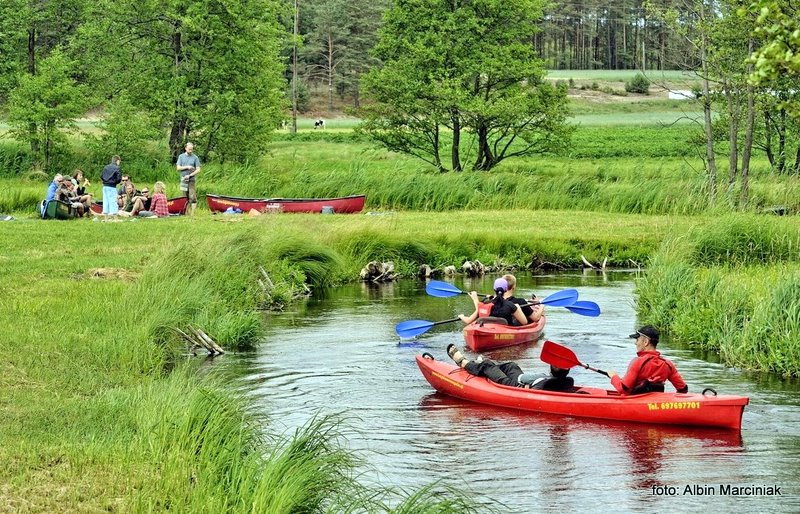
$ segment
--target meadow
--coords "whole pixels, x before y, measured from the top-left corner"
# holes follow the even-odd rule
[[[0,321],[8,328],[6,359],[0,364],[0,460],[7,464],[0,472],[0,510],[29,511],[165,510],[188,511],[328,511],[469,512],[476,508],[457,494],[436,486],[412,492],[364,488],[355,473],[359,457],[345,450],[350,428],[337,419],[316,419],[296,434],[277,434],[222,377],[200,371],[199,359],[190,358],[173,328],[200,327],[227,349],[245,351],[257,345],[266,321],[263,311],[282,308],[305,290],[353,281],[368,260],[392,261],[403,276],[414,276],[422,263],[440,268],[474,259],[510,270],[581,266],[581,258],[618,267],[647,267],[647,276],[636,286],[640,319],[659,324],[676,339],[718,352],[728,364],[793,376],[800,374],[800,276],[797,217],[776,218],[760,212],[777,204],[796,212],[800,208],[798,176],[774,174],[762,154],[756,156],[752,172],[752,203],[747,212],[732,214],[733,194],[723,187],[717,203],[707,201],[705,178],[689,124],[661,125],[689,113],[686,103],[640,98],[609,102],[578,98],[572,100],[579,124],[568,152],[506,161],[491,172],[438,173],[421,162],[377,148],[356,131],[355,118],[326,119],[326,130],[313,130],[313,119],[301,119],[299,134],[276,131],[267,154],[249,165],[206,165],[198,180],[198,191],[246,196],[323,197],[367,193],[366,214],[342,216],[301,215],[213,216],[201,206],[196,217],[155,220],[41,222],[35,210],[51,177],[33,169],[24,145],[0,138],[0,213],[12,214],[17,221],[0,223]],[[139,185],[165,180],[171,197],[178,193],[174,169],[156,143],[125,159],[126,170]],[[56,157],[59,170],[85,169],[98,195],[97,176],[107,156],[96,155],[80,136],[71,136],[72,148]],[[275,286],[267,291],[258,285],[261,267],[270,275]]]

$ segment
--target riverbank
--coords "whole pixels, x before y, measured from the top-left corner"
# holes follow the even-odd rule
[[[7,328],[0,374],[4,394],[0,402],[0,459],[6,464],[0,472],[0,511],[59,511],[138,510],[294,512],[354,508],[379,511],[382,505],[435,506],[443,512],[472,510],[470,503],[438,487],[417,495],[360,486],[354,473],[357,457],[344,449],[345,426],[335,419],[316,420],[295,435],[283,437],[271,429],[270,420],[255,414],[249,402],[213,374],[198,373],[199,359],[185,360],[183,346],[170,328],[201,327],[229,350],[254,345],[264,322],[258,308],[307,283],[314,287],[339,277],[334,255],[292,228],[184,219],[110,223],[24,221],[4,223],[0,228],[3,245],[0,267],[0,323]],[[270,299],[256,283],[260,264],[268,269],[277,287]]]
[[[490,172],[439,173],[419,160],[377,148],[351,129],[301,132],[297,134],[275,133],[266,155],[248,165],[206,164],[198,181],[198,194],[210,193],[258,197],[331,197],[367,193],[367,210],[410,210],[443,211],[467,208],[476,210],[514,208],[657,214],[695,214],[732,211],[738,191],[721,187],[717,202],[709,202],[706,192],[707,183],[697,148],[692,146],[693,130],[685,126],[660,127],[651,121],[643,125],[580,125],[573,135],[573,146],[563,155],[549,155],[507,160]],[[52,177],[30,169],[31,161],[24,145],[0,139],[0,213],[34,210]],[[780,205],[790,212],[800,212],[800,179],[797,175],[772,173],[765,156],[755,153],[750,172],[750,210],[755,212]],[[137,185],[152,185],[157,179],[165,182],[169,197],[179,194],[175,168],[165,162],[164,149],[156,147],[125,157],[125,169]],[[75,140],[70,153],[57,156],[55,169],[68,173],[80,167],[92,183],[88,190],[100,198],[99,172],[109,157],[91,152],[81,140]],[[470,162],[468,148],[464,148],[463,161]]]
[[[647,273],[637,286],[638,313],[641,318],[666,329],[674,340],[719,354],[724,363],[731,366],[767,371],[794,377],[800,376],[800,231],[796,217],[783,218],[728,215],[695,230],[670,234],[652,258]]]

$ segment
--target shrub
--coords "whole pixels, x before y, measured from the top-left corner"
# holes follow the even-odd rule
[[[649,90],[650,82],[642,73],[637,73],[630,81],[625,83],[625,90],[628,92],[644,94],[649,94]]]

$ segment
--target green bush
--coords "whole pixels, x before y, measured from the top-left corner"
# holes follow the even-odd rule
[[[649,79],[641,73],[637,73],[631,80],[625,83],[625,90],[628,92],[644,94],[649,94],[649,89],[650,83]]]

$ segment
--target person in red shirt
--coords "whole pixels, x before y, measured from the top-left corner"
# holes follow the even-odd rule
[[[637,356],[629,365],[625,376],[621,378],[615,371],[609,371],[608,375],[611,379],[611,383],[618,392],[624,395],[640,394],[648,392],[663,392],[665,383],[668,379],[680,394],[688,392],[688,387],[672,362],[661,357],[656,348],[659,341],[659,331],[651,325],[647,325],[640,328],[636,333],[629,336],[636,339],[635,345],[637,352]]]
[[[168,201],[165,192],[165,186],[163,182],[160,181],[155,183],[153,190],[153,194],[150,206],[150,213],[158,217],[165,217],[169,216],[168,207]]]

